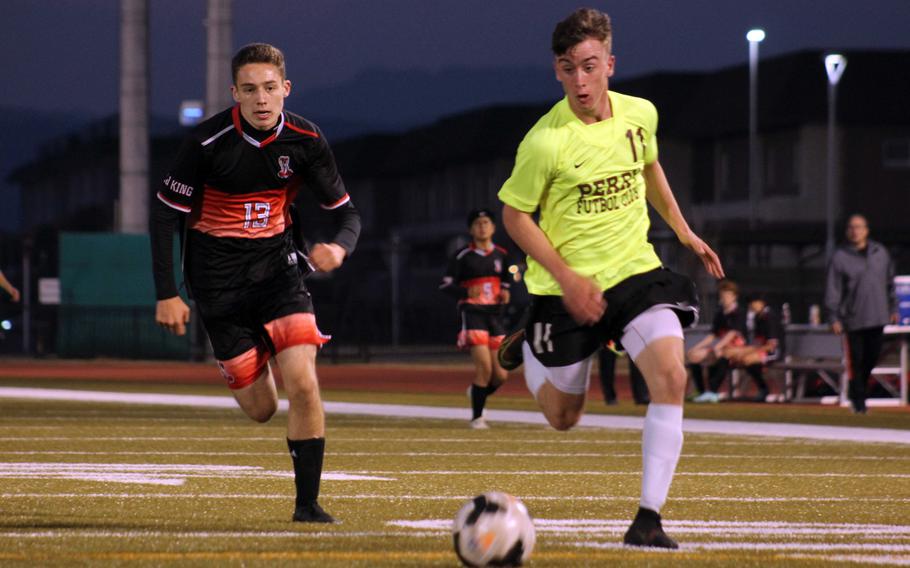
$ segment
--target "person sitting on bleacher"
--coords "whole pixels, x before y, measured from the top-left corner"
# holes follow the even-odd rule
[[[721,309],[718,310],[712,323],[711,332],[686,353],[686,361],[692,373],[694,385],[700,394],[693,399],[694,402],[718,402],[719,398],[715,388],[705,388],[702,365],[710,366],[710,378],[722,371],[716,367],[722,361],[725,349],[731,346],[741,346],[745,344],[746,326],[746,313],[738,304],[738,286],[731,280],[725,279],[718,284],[718,295]],[[721,365],[726,365],[721,376],[721,381],[730,365],[726,362]]]
[[[757,392],[753,400],[757,402],[765,402],[770,393],[763,375],[764,366],[773,361],[781,358],[783,350],[784,340],[783,326],[778,315],[767,303],[765,297],[761,294],[752,294],[749,300],[746,323],[748,344],[741,346],[728,347],[723,354],[732,366],[745,368],[757,387]]]

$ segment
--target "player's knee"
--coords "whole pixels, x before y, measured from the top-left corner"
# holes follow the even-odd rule
[[[694,349],[687,352],[685,356],[685,360],[687,364],[700,364],[704,362],[707,358],[709,353],[707,350],[699,349]]]
[[[289,406],[294,407],[299,407],[308,405],[311,401],[319,399],[319,390],[316,380],[303,379],[305,380],[296,381],[292,383],[286,383],[285,388],[287,393]]]
[[[565,412],[567,413],[562,413],[556,416],[548,416],[548,421],[553,428],[559,431],[567,431],[576,425],[580,419],[580,413],[573,413]]]
[[[259,404],[252,408],[244,409],[249,418],[258,423],[266,423],[274,416],[277,411],[277,401],[271,401]]]
[[[685,366],[675,361],[665,361],[657,368],[660,383],[671,392],[684,390],[688,380],[688,375]]]

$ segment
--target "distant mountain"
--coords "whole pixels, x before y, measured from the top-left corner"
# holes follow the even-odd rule
[[[333,87],[295,93],[288,100],[288,108],[317,122],[330,139],[337,140],[371,132],[398,132],[431,122],[441,117],[471,109],[499,103],[533,103],[559,99],[562,90],[548,67],[497,68],[476,68],[454,67],[438,71],[373,69],[362,73],[350,81]]]
[[[90,121],[93,117],[86,115],[55,112],[45,112],[33,109],[0,106],[0,131],[6,134],[0,138],[0,173],[8,175],[13,168],[35,157],[35,153],[40,144],[50,139],[78,128]]]
[[[0,139],[0,203],[4,212],[0,226],[0,233],[15,233],[19,228],[19,214],[20,201],[18,189],[7,182],[7,178],[15,168],[34,158],[40,145],[50,139],[78,128],[90,120],[90,116],[79,114],[40,111],[16,107],[0,106],[0,131],[5,134]]]

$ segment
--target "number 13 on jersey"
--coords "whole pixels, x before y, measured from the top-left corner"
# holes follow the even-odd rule
[[[269,202],[249,202],[244,204],[245,212],[243,229],[253,228],[264,228],[268,226],[271,206]]]

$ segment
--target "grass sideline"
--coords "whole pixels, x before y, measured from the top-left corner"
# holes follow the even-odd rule
[[[685,418],[701,419],[899,429],[910,430],[910,407],[871,407],[868,415],[853,415],[848,408],[817,404],[724,402],[719,404],[685,404]],[[470,382],[470,373],[465,371],[463,381],[447,384],[441,392],[424,392],[419,380],[398,387],[406,390],[397,392],[378,390],[365,380],[360,388],[333,388],[328,380],[323,386],[323,399],[341,402],[364,402],[434,406],[467,406],[464,389]],[[0,367],[0,386],[62,388],[85,390],[112,390],[124,392],[157,392],[164,393],[226,395],[230,391],[216,381],[205,384],[189,384],[179,381],[158,380],[149,382],[111,378],[103,380],[79,379],[5,377]],[[497,393],[489,399],[488,407],[492,409],[537,411],[537,405],[523,388],[523,378],[512,373],[508,391]],[[586,407],[586,413],[625,416],[644,416],[647,407],[633,404],[629,399],[620,400],[617,406],[606,406],[599,397],[599,391],[591,390]],[[432,382],[434,366],[429,366],[424,381]],[[349,366],[350,373],[356,373],[367,366]],[[391,365],[383,368],[393,375],[397,367]]]
[[[531,566],[648,566],[667,562],[684,566],[822,566],[837,562],[910,564],[910,446],[689,434],[665,514],[668,530],[685,546],[679,553],[643,552],[617,545],[637,503],[640,432],[583,428],[562,434],[541,426],[501,424],[486,432],[469,431],[463,422],[329,415],[323,504],[344,523],[330,527],[305,527],[288,522],[293,491],[284,441],[285,415],[263,426],[249,422],[238,410],[161,407],[0,399],[0,473],[4,479],[0,508],[0,563],[11,565],[56,564],[354,566],[457,566],[446,527],[463,500],[490,488],[512,492],[525,500],[538,522],[538,544]],[[140,384],[31,380],[23,386],[226,395],[222,386]],[[465,396],[326,391],[326,399],[399,403],[415,398],[423,405],[465,405]],[[767,412],[780,405],[729,405],[706,408],[713,413],[727,406],[741,415],[744,406]],[[496,404],[534,405],[528,398],[501,399]],[[624,404],[622,412],[639,413],[642,408]]]

